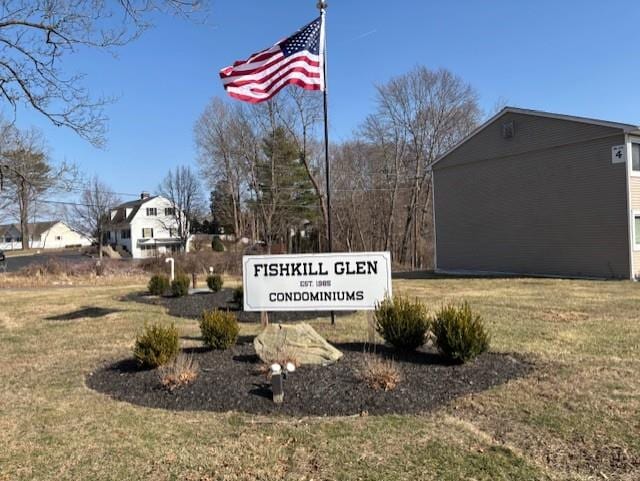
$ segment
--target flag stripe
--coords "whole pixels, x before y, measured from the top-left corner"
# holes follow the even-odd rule
[[[254,82],[258,83],[262,83],[276,75],[279,71],[293,67],[306,67],[310,73],[317,72],[317,68],[320,63],[305,56],[291,59],[285,59],[265,70],[252,75],[230,75],[224,78],[223,79],[223,85],[240,85]]]
[[[232,97],[237,99],[251,103],[258,103],[267,100],[275,95],[283,88],[290,84],[295,85],[302,88],[306,90],[322,90],[322,86],[320,84],[316,85],[309,84],[305,82],[301,81],[297,79],[291,79],[289,82],[282,85],[276,89],[272,91],[270,95],[266,97],[257,97],[253,95],[248,95],[238,92],[232,91],[231,89],[227,90],[228,94]]]
[[[262,65],[251,70],[241,71],[240,72],[236,69],[231,69],[229,66],[221,71],[221,77],[223,80],[234,77],[246,76],[248,77],[277,67],[283,60],[290,61],[294,61],[301,58],[308,59],[309,66],[320,67],[320,57],[315,55],[310,54],[303,52],[286,57],[281,55],[273,56],[273,60],[263,63]]]
[[[241,87],[231,87],[227,88],[228,92],[232,91],[246,95],[252,95],[256,97],[265,100],[271,97],[275,89],[279,89],[279,87],[286,85],[288,81],[295,80],[297,86],[301,83],[311,86],[314,85],[321,86],[321,78],[310,79],[305,75],[297,72],[293,72],[276,82],[269,84],[269,88],[263,89],[255,89],[252,87],[245,86]]]
[[[246,83],[228,84],[227,87],[244,87],[251,84],[251,91],[257,93],[267,93],[271,87],[270,86],[279,82],[289,75],[296,74],[302,74],[303,78],[309,79],[309,83],[313,83],[313,79],[320,79],[320,74],[317,72],[310,72],[306,69],[302,67],[292,67],[284,72],[274,72],[274,74],[281,74],[276,78],[272,79],[268,82],[256,83],[252,82]]]

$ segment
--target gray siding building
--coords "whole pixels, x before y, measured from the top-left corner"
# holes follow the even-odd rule
[[[436,270],[443,272],[476,272],[607,278],[635,278],[640,275],[640,127],[632,125],[507,107],[476,130],[433,164],[433,188]]]

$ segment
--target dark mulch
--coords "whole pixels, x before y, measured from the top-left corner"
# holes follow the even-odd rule
[[[200,364],[200,374],[194,383],[171,392],[160,387],[156,370],[139,370],[132,358],[101,367],[87,377],[87,385],[94,390],[107,394],[116,399],[143,406],[173,410],[236,411],[259,414],[314,415],[318,416],[351,415],[366,412],[373,414],[399,413],[403,414],[428,412],[464,394],[478,392],[526,375],[533,370],[533,364],[520,356],[494,353],[483,354],[472,363],[461,365],[449,365],[437,354],[426,349],[402,356],[382,346],[377,347],[378,354],[393,357],[404,378],[395,390],[387,392],[374,390],[359,379],[357,372],[362,367],[364,346],[358,343],[336,345],[345,355],[337,364],[325,367],[301,367],[285,381],[285,401],[281,406],[272,403],[270,386],[263,375],[256,373],[260,363],[254,352],[250,338],[243,338],[242,343],[227,351],[211,351],[200,347],[187,350]]]
[[[218,292],[199,293],[181,297],[162,297],[150,296],[140,293],[128,296],[126,300],[131,300],[165,306],[171,316],[193,319],[199,319],[205,310],[218,309],[228,309],[235,312],[239,322],[260,322],[260,312],[247,312],[240,310],[238,305],[233,302],[233,289],[223,289]],[[282,323],[308,320],[329,316],[329,312],[323,311],[292,311],[288,312],[269,312],[269,321]],[[335,316],[351,315],[351,311],[336,311]]]

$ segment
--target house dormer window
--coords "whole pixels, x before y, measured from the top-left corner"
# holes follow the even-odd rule
[[[146,208],[146,215],[149,216],[157,216],[157,208]]]

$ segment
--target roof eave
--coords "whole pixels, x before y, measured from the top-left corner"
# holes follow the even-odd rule
[[[479,126],[430,164],[430,170],[436,164],[456,150],[487,127],[504,115],[510,113],[536,116],[585,123],[593,125],[598,125],[621,130],[624,134],[633,134],[640,135],[640,126],[634,126],[632,125],[574,116],[520,108],[507,106]]]

